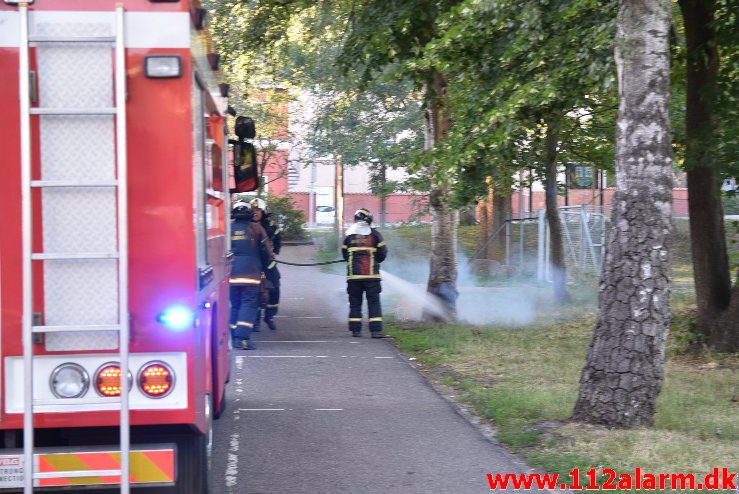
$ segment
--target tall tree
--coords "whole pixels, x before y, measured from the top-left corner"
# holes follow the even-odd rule
[[[557,159],[557,154],[559,138],[558,131],[558,124],[555,119],[550,117],[546,123],[545,150],[545,172],[544,176],[546,209],[546,217],[550,235],[550,256],[552,267],[552,279],[555,298],[560,304],[569,301],[569,295],[566,283],[566,271],[564,245],[561,222],[558,204]]]
[[[445,319],[450,320],[456,319],[457,279],[457,230],[459,218],[458,211],[453,208],[448,199],[451,189],[451,182],[448,177],[444,177],[437,174],[437,178],[433,183],[429,198],[429,203],[433,220],[432,228],[429,278],[427,284],[427,292],[441,302],[445,312]],[[448,84],[445,76],[437,71],[432,71],[429,87],[430,100],[426,112],[425,124],[426,130],[426,149],[432,151],[447,138],[451,125],[450,110],[448,106]],[[423,315],[424,319],[436,320],[438,316],[429,312]]]
[[[439,142],[445,138],[451,125],[450,114],[447,108],[447,75],[433,68],[419,64],[428,43],[440,35],[437,19],[461,0],[364,0],[353,2],[338,0],[229,0],[236,3],[244,10],[248,5],[249,23],[242,35],[243,42],[252,48],[277,47],[288,38],[292,20],[311,12],[327,12],[334,24],[323,27],[342,34],[338,43],[341,47],[339,62],[346,72],[356,73],[361,84],[358,89],[364,89],[368,82],[382,78],[403,77],[411,80],[426,92],[428,120],[434,126],[428,129],[434,145],[427,150],[430,155],[436,154]],[[434,236],[428,285],[428,292],[441,299],[450,317],[454,315],[456,300],[456,237],[457,213],[449,204],[448,198],[452,183],[448,174],[442,173],[432,167],[422,172],[430,186],[430,206],[434,221]],[[320,30],[312,34],[316,38]]]
[[[679,0],[685,29],[687,65],[687,105],[685,117],[686,147],[685,160],[688,182],[688,202],[690,222],[691,244],[697,306],[698,310],[696,331],[703,336],[702,342],[719,351],[736,351],[739,344],[739,283],[732,288],[727,251],[722,204],[720,198],[720,178],[717,154],[720,138],[717,126],[716,107],[718,96],[719,57],[715,15],[717,3],[713,0]]]
[[[629,427],[652,424],[656,400],[662,386],[665,344],[671,316],[670,299],[670,261],[672,182],[672,157],[669,112],[669,34],[671,15],[671,0],[619,0],[615,55],[619,84],[619,111],[616,132],[616,189],[599,293],[599,311],[585,366],[581,376],[579,393],[574,409],[573,420],[616,427]]]
[[[444,35],[432,42],[426,54],[428,64],[457,76],[450,82],[454,124],[440,160],[446,172],[454,177],[453,193],[461,204],[487,195],[490,183],[485,179],[492,176],[492,186],[498,190],[509,190],[512,176],[521,169],[535,168],[547,187],[547,217],[552,233],[552,254],[555,296],[560,302],[568,299],[562,234],[558,211],[558,171],[565,159],[590,160],[589,151],[596,148],[591,141],[606,142],[605,136],[592,124],[602,117],[612,118],[607,109],[612,106],[612,33],[615,15],[615,2],[586,0],[498,0],[491,2],[465,0],[445,15],[440,22]],[[591,116],[586,122],[578,116],[585,111]]]

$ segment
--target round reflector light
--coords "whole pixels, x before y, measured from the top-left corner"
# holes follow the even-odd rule
[[[139,386],[143,393],[150,397],[157,398],[163,397],[169,394],[172,390],[174,386],[174,373],[169,366],[161,362],[151,362],[144,365],[139,374]]]
[[[55,368],[50,377],[50,387],[53,394],[58,398],[78,398],[84,395],[88,391],[90,382],[89,376],[85,369],[78,364],[70,363],[64,363]]]
[[[121,384],[120,380],[121,372],[120,366],[116,363],[108,363],[101,366],[96,373],[96,387],[97,391],[101,396],[110,397],[116,397],[121,395]]]

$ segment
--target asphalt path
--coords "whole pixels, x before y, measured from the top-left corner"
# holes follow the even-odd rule
[[[212,494],[473,494],[491,492],[485,474],[528,471],[524,465],[472,425],[418,373],[388,340],[369,338],[366,326],[362,338],[352,338],[345,325],[348,312],[344,278],[322,272],[316,267],[296,267],[281,265],[282,293],[277,331],[270,331],[264,324],[255,337],[256,351],[233,350],[231,381],[227,390],[227,411],[215,424]],[[311,263],[314,248],[310,246],[285,246],[280,260]]]

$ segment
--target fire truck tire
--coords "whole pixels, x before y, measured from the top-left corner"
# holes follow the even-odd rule
[[[209,393],[206,398],[206,414],[208,418],[208,429],[205,434],[193,433],[180,435],[175,438],[177,450],[177,462],[176,466],[177,478],[175,486],[164,488],[145,488],[135,491],[144,494],[209,494],[209,487],[211,472],[213,435],[212,422],[212,397]]]
[[[226,408],[226,387],[224,384],[219,401],[214,406],[213,419],[219,419],[222,415]]]

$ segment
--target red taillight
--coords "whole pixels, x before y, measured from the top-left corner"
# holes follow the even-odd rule
[[[121,392],[121,381],[120,383],[121,369],[117,364],[105,364],[96,371],[96,389],[101,396],[112,397],[120,396]]]
[[[143,367],[139,374],[139,386],[143,393],[151,397],[161,397],[165,396],[173,389],[174,383],[174,373],[170,367],[160,362],[152,362]]]

